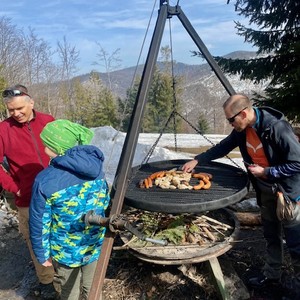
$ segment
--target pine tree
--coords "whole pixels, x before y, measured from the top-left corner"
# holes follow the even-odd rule
[[[199,115],[198,124],[198,130],[199,130],[201,134],[205,134],[207,133],[209,129],[209,125],[207,119],[204,114],[200,113]]]
[[[174,114],[174,118],[172,118],[172,112],[175,111],[179,112],[180,108],[181,84],[182,80],[172,74],[172,64],[175,63],[170,61],[171,57],[171,49],[167,46],[160,48],[161,62],[156,65],[148,95],[143,121],[141,125],[141,131],[147,133],[162,132],[177,132],[180,128],[182,121]],[[122,117],[122,128],[125,132],[128,127],[133,109],[137,96],[141,78],[136,78],[133,86],[127,90],[125,102],[119,101],[119,113]]]
[[[148,101],[145,114],[145,118],[143,124],[143,132],[159,132],[167,122],[174,108],[173,90],[172,83],[172,77],[168,74],[160,71],[156,68],[153,78],[151,87],[149,93],[148,97]],[[169,122],[164,132],[173,132],[173,122]]]
[[[74,92],[73,98],[67,102],[68,106],[66,113],[67,118],[72,121],[88,127],[111,126],[115,127],[118,121],[117,116],[116,102],[113,95],[111,91],[103,85],[99,76],[97,73],[92,72],[90,76],[89,81],[83,85],[79,80],[75,81],[73,86]]]
[[[179,100],[181,91],[180,88],[180,78],[179,78],[175,88],[176,102],[174,98],[173,79],[171,75],[166,72],[160,70],[156,67],[152,80],[148,95],[147,102],[142,125],[141,126],[141,132],[161,132],[167,122],[175,107],[180,111],[180,102]],[[123,111],[122,130],[126,131],[128,127],[135,102],[137,96],[140,79],[137,79],[132,87],[127,90],[126,98],[124,102],[120,101],[119,108],[120,116]],[[174,121],[172,118],[164,130],[164,132],[174,132]],[[176,119],[175,125],[176,127],[176,133],[179,129],[181,124],[181,119]]]
[[[250,79],[257,83],[264,81],[269,82],[265,91],[265,95],[254,94],[253,100],[256,106],[268,105],[278,109],[284,113],[292,121],[299,122],[300,116],[300,7],[300,0],[236,0],[235,9],[239,15],[246,17],[249,21],[249,28],[237,21],[236,26],[239,35],[243,36],[246,42],[251,43],[258,48],[257,54],[257,58],[248,60],[240,59],[228,59],[217,57],[215,58],[221,66],[223,71],[240,75],[241,79]]]
[[[117,116],[116,112],[117,110],[114,98],[112,92],[107,88],[103,88],[96,98],[96,103],[98,103],[98,105],[93,108],[94,107],[91,107],[92,111],[91,112],[92,118],[90,119],[90,123],[88,123],[89,127],[109,126],[116,127],[118,124]]]
[[[118,110],[119,116],[121,123],[120,129],[126,133],[129,125],[133,110],[137,95],[140,82],[141,78],[137,77],[132,87],[127,89],[126,93],[126,97],[124,101],[120,99],[118,99]]]

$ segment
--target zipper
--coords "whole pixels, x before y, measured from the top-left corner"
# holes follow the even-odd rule
[[[44,167],[42,159],[40,150],[39,149],[38,144],[32,129],[30,125],[30,122],[27,122],[27,126],[33,141],[35,147],[37,152],[38,158],[40,162],[40,164]]]

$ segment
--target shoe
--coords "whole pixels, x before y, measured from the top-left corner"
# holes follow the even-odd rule
[[[276,285],[280,285],[280,279],[274,279],[268,278],[264,275],[262,274],[257,275],[259,276],[252,277],[248,279],[248,283],[251,287],[260,289],[268,286]]]
[[[45,284],[40,283],[39,287],[40,289],[40,293],[41,299],[46,300],[54,300],[58,299],[58,294],[54,287],[53,283]]]

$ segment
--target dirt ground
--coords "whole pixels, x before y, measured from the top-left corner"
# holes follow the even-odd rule
[[[103,299],[108,300],[179,300],[189,300],[193,299],[210,300],[218,299],[218,295],[210,277],[206,262],[189,265],[159,265],[143,261],[137,258],[127,250],[113,250],[109,263],[103,289]],[[258,270],[263,264],[265,246],[261,226],[240,226],[239,234],[231,249],[224,254],[218,257],[227,287],[230,292],[230,299],[235,300],[249,299],[254,300],[273,300],[280,299],[280,291],[275,288],[267,290],[252,290],[246,288],[247,277]],[[1,221],[0,236],[0,270],[2,271],[0,283],[0,299],[11,300],[36,300],[40,298],[34,292],[37,281],[25,243],[18,233],[16,220],[13,214],[2,205],[0,212]],[[290,267],[288,257],[285,263],[285,272],[290,272]],[[114,246],[116,247],[122,244],[120,238],[116,237]]]

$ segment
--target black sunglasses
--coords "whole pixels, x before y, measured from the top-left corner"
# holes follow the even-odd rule
[[[227,118],[227,120],[229,123],[233,123],[234,122],[236,117],[244,110],[248,107],[246,107],[244,108],[233,116],[229,118]]]
[[[4,90],[2,94],[3,98],[10,97],[22,96],[26,95],[30,97],[29,94],[25,93],[25,92],[18,90],[13,90],[7,89],[9,90]]]

